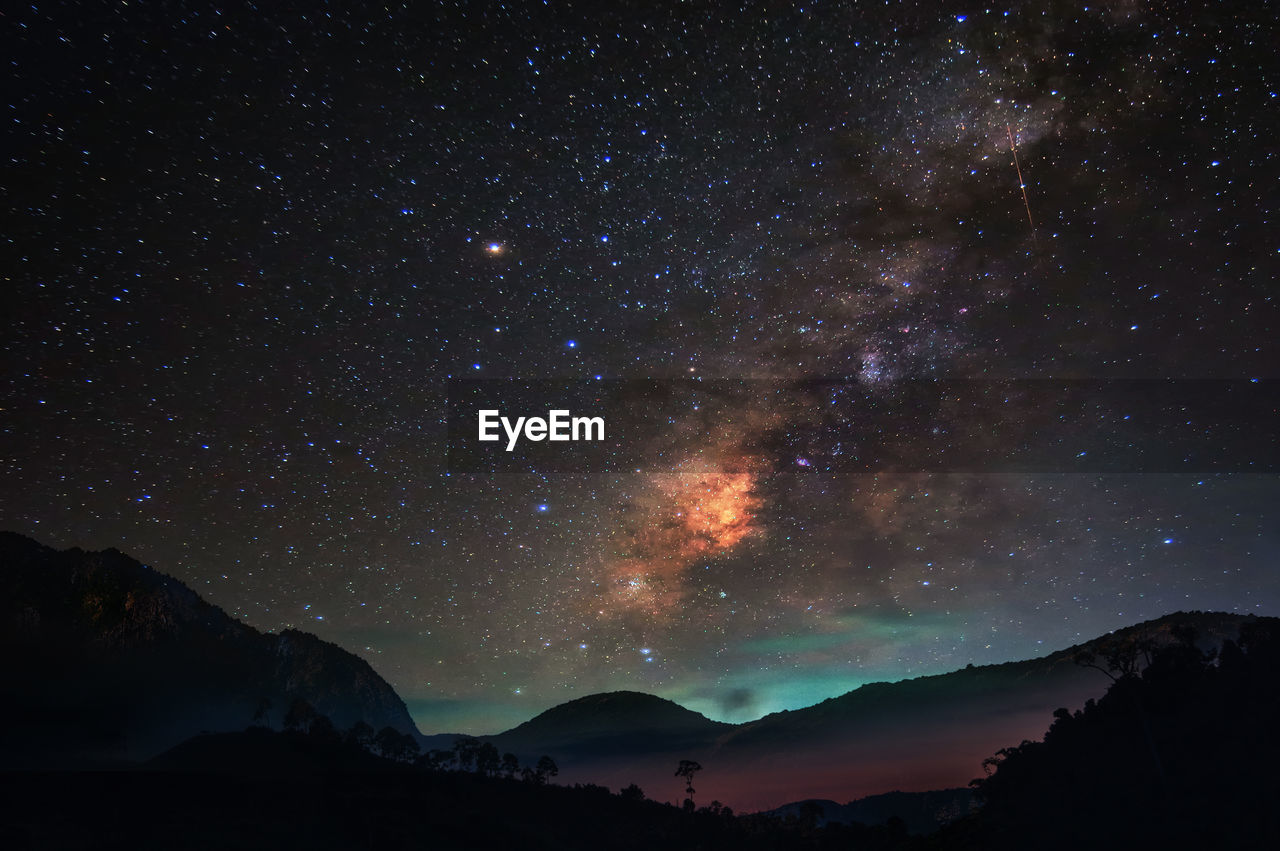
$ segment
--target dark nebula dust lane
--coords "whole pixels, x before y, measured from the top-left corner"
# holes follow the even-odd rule
[[[423,731],[496,732],[573,697],[616,688],[652,692],[729,722],[812,703],[862,684],[1030,656],[1179,608],[1275,614],[1280,477],[1248,468],[1012,472],[832,467],[853,441],[888,434],[904,459],[951,439],[933,416],[900,421],[853,403],[943,379],[1276,379],[1277,282],[1274,13],[1264,3],[1167,7],[1136,3],[683,5],[669,15],[629,2],[602,16],[579,4],[415,4],[390,8],[236,9],[171,1],[147,6],[42,4],[11,13],[4,38],[9,65],[3,195],[7,332],[0,342],[0,525],[59,547],[121,548],[171,574],[259,630],[304,629],[359,653],[403,695]],[[446,400],[450,379],[749,379],[790,389],[671,417],[664,461],[635,473],[560,466],[494,477],[446,466]],[[1254,448],[1237,432],[1213,433],[1214,449],[1247,459]],[[1044,411],[1017,407],[997,413],[1040,436]],[[804,382],[838,380],[825,397]]]

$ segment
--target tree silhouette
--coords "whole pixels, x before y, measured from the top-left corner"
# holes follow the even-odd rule
[[[327,716],[317,713],[315,717],[311,722],[307,732],[309,736],[315,739],[336,743],[341,739],[340,735],[336,727]]]
[[[393,759],[397,757],[399,745],[399,732],[390,726],[386,726],[377,732],[372,741],[377,750],[382,756]]]
[[[550,777],[558,775],[558,766],[550,756],[544,755],[537,760],[535,767],[531,768],[527,766],[521,770],[522,780],[538,785],[544,785]]]
[[[387,758],[399,761],[405,761],[412,760],[419,750],[419,746],[416,740],[411,735],[403,733],[387,725],[374,736],[373,742],[380,754]]]
[[[541,785],[546,783],[549,777],[553,777],[558,775],[558,767],[554,760],[548,755],[543,755],[538,760],[535,767],[535,778],[537,783]]]
[[[283,720],[283,725],[286,730],[292,730],[302,732],[308,732],[315,721],[320,715],[310,703],[301,698],[296,698],[292,703]]]
[[[686,784],[686,799],[684,803],[685,809],[690,810],[694,809],[693,797],[695,790],[692,784],[693,779],[697,772],[701,771],[702,767],[698,762],[686,759],[680,761],[674,776],[685,778]]]
[[[485,742],[476,749],[475,761],[477,772],[485,776],[491,776],[497,773],[502,763],[500,753],[493,743]]]
[[[459,769],[465,771],[472,771],[480,746],[479,740],[472,737],[466,737],[455,740],[454,751]]]
[[[801,803],[799,810],[799,820],[802,831],[810,835],[819,825],[824,814],[824,810],[821,804],[813,800],[807,800]]]
[[[1119,693],[1127,696],[1135,715],[1159,782],[1164,782],[1165,773],[1162,759],[1152,733],[1150,721],[1133,685],[1144,670],[1151,667],[1153,660],[1165,652],[1160,650],[1154,638],[1148,635],[1135,638],[1112,636],[1095,643],[1098,652],[1087,650],[1079,652],[1074,657],[1075,664],[1097,670],[1109,677]],[[1174,635],[1181,643],[1194,645],[1195,633],[1192,627],[1189,636],[1180,625],[1173,628]],[[1102,660],[1100,664],[1098,657],[1100,651]]]
[[[424,754],[417,763],[431,770],[447,770],[453,767],[456,760],[456,754],[453,750],[437,749],[433,749]]]
[[[360,720],[355,723],[345,734],[345,740],[350,744],[361,748],[366,749],[370,746],[373,740],[375,733],[374,729],[364,721]]]
[[[406,733],[402,733],[401,756],[402,760],[410,761],[420,753],[420,746],[417,740],[410,734]]]
[[[636,783],[632,783],[620,791],[620,797],[625,800],[632,800],[636,801],[645,799],[644,791]]]
[[[1224,641],[1218,653],[1201,651],[1191,629],[1171,630],[1174,641],[1156,648],[1140,674],[1116,670],[1113,684],[1100,699],[1087,701],[1081,711],[1058,710],[1043,740],[1003,749],[986,762],[987,775],[974,783],[984,806],[965,825],[961,847],[992,849],[1034,847],[1041,849],[1151,847],[1270,847],[1280,832],[1280,818],[1268,804],[1279,791],[1273,768],[1280,756],[1275,720],[1280,714],[1280,630],[1269,624],[1246,624],[1238,641]]]
[[[707,809],[713,814],[726,819],[732,819],[735,814],[732,808],[724,805],[717,800],[713,800]]]
[[[516,755],[508,752],[503,755],[501,764],[501,768],[504,774],[508,777],[513,777],[519,772],[520,768],[519,762]]]
[[[259,724],[263,726],[270,727],[270,720],[269,715],[273,705],[271,698],[264,696],[259,701],[252,717],[252,721],[255,725]]]
[[[1150,665],[1156,646],[1154,639],[1149,636],[1135,637],[1109,636],[1094,643],[1094,649],[1082,650],[1075,654],[1073,661],[1078,665],[1095,669],[1103,673],[1114,682],[1126,677],[1135,676],[1146,666]]]

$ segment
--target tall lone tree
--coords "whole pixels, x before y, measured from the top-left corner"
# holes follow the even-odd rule
[[[691,760],[681,760],[675,773],[676,776],[685,778],[686,784],[686,799],[684,803],[684,809],[689,810],[694,809],[693,797],[695,790],[692,784],[693,778],[697,772],[701,771],[702,767],[698,762]]]

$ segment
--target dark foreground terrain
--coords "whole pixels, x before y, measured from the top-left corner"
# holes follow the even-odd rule
[[[655,696],[626,692],[589,696],[561,705],[504,734],[481,738],[419,735],[395,691],[354,655],[299,632],[265,636],[235,621],[170,578],[117,553],[56,552],[20,536],[0,534],[0,815],[0,848],[549,848],[909,848],[1280,848],[1280,618],[1180,611],[1041,658],[891,684],[872,684],[815,706],[741,725],[720,724]],[[884,779],[938,750],[940,741],[966,744],[946,757],[981,779],[955,790],[958,778],[843,804],[825,800],[846,787],[885,789]],[[773,812],[736,814],[715,800],[767,801]],[[688,784],[672,769],[689,765]],[[1076,702],[1081,688],[1100,698]]]
[[[885,827],[835,826],[819,830],[799,821],[759,816],[738,816],[705,808],[695,813],[640,798],[613,794],[601,787],[565,787],[453,772],[438,773],[393,767],[329,769],[306,773],[220,773],[157,771],[26,773],[0,777],[3,817],[0,846],[10,849],[39,848],[377,849],[822,848],[828,847],[901,848],[907,840],[906,828],[897,822]]]
[[[250,724],[276,729],[310,727],[309,715],[323,716],[338,731],[360,725],[413,738],[421,752],[452,748],[459,734],[420,735],[399,695],[362,658],[296,629],[276,635],[261,633],[237,621],[176,580],[117,551],[53,550],[22,536],[0,532],[0,656],[6,663],[0,682],[0,770],[106,769],[136,766],[203,732],[237,733]],[[1247,628],[1280,621],[1228,612],[1175,612],[1035,659],[981,666],[891,683],[870,683],[812,706],[737,724],[720,723],[655,695],[627,691],[588,695],[551,708],[511,730],[476,740],[531,765],[544,753],[556,759],[560,784],[641,785],[656,799],[679,802],[673,768],[684,758],[706,765],[696,784],[702,801],[719,800],[742,812],[773,809],[813,799],[826,803],[820,822],[879,819],[885,802],[868,801],[854,810],[837,803],[892,789],[915,795],[963,786],[979,771],[984,758],[1025,738],[1041,738],[1057,707],[1077,708],[1106,691],[1108,678],[1074,661],[1079,652],[1099,653],[1112,642],[1169,645],[1177,629],[1195,629],[1199,648],[1212,652]],[[898,812],[913,829],[937,820],[938,811],[964,812],[944,801]],[[385,756],[410,759],[384,742],[374,748]]]
[[[1076,660],[1115,680],[1105,695],[1076,713],[1059,710],[1044,740],[1004,749],[987,760],[987,775],[973,784],[982,807],[929,835],[911,835],[901,818],[873,826],[829,822],[816,804],[788,814],[735,814],[715,803],[680,808],[648,800],[636,786],[615,794],[602,786],[555,786],[551,760],[525,771],[493,762],[460,742],[451,760],[444,751],[390,759],[372,753],[378,744],[338,734],[331,724],[312,723],[309,732],[256,729],[197,737],[143,767],[119,771],[13,772],[0,776],[0,846],[7,848],[506,848],[519,849],[670,848],[885,849],[1280,848],[1279,784],[1275,771],[1280,749],[1280,638],[1270,623],[1260,623],[1213,651],[1201,650],[1191,629],[1180,630],[1177,642],[1162,646],[1127,639]]]

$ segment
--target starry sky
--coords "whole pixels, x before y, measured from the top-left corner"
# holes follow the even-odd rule
[[[941,379],[1276,379],[1280,335],[1275,21],[1268,4],[915,2],[748,4],[543,3],[275,4],[236,9],[198,2],[37,3],[5,13],[4,334],[0,341],[0,524],[57,547],[119,548],[175,576],[256,629],[304,628],[362,655],[400,692],[423,732],[496,733],[562,701],[607,689],[647,690],[729,722],[807,705],[859,685],[1032,656],[1181,608],[1280,614],[1280,474],[1242,462],[1253,444],[1231,444],[1235,465],[995,472],[831,464],[859,432],[887,427],[836,404]],[[668,448],[640,472],[566,463],[493,475],[452,469],[445,446],[451,381],[483,379],[745,381],[784,389],[718,401],[714,418],[691,408],[669,419]],[[932,417],[893,421],[900,455],[943,441]],[[1042,427],[1026,405],[1012,419]]]

